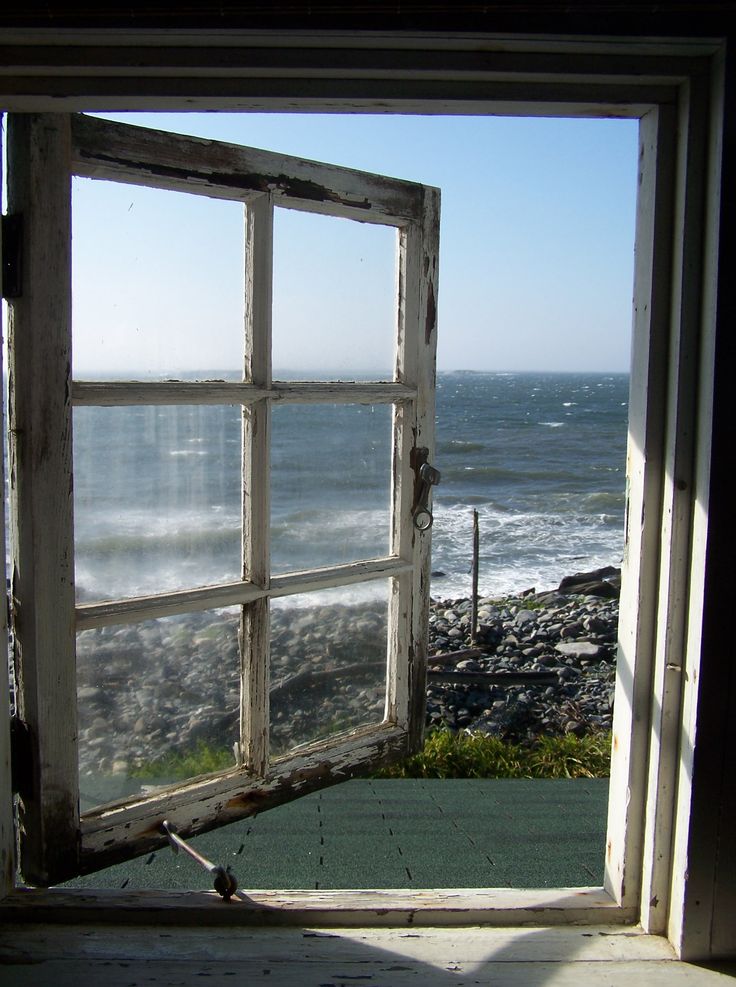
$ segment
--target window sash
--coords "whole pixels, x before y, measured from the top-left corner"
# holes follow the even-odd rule
[[[165,817],[184,835],[200,832],[408,754],[422,738],[430,538],[416,532],[410,519],[416,481],[410,455],[415,443],[432,449],[438,218],[436,190],[273,154],[86,118],[42,115],[11,120],[10,208],[25,212],[30,250],[26,292],[11,314],[13,464],[18,481],[14,499],[18,663],[22,688],[20,714],[35,736],[33,784],[23,799],[22,871],[27,880],[46,885],[117,862],[166,842],[158,828]],[[69,378],[71,322],[70,188],[72,174],[243,200],[246,217],[245,383],[205,383],[72,382]],[[243,573],[240,581],[165,594],[74,606],[74,544],[71,491],[71,409],[75,405],[187,404],[194,397],[196,403],[238,403],[244,407],[243,454]],[[98,808],[80,817],[76,736],[75,632],[81,629],[235,604],[241,606],[241,765],[232,770]],[[276,204],[396,227],[399,245],[396,381],[373,384],[353,383],[273,384],[271,377],[271,285],[273,208]],[[390,552],[384,558],[271,577],[268,546],[270,409],[274,400],[354,403],[368,397],[393,406],[393,487]],[[315,744],[274,763],[269,757],[269,600],[275,597],[380,578],[390,584],[386,713],[383,723]],[[32,598],[44,600],[30,624],[21,618]],[[56,450],[39,478],[40,448]],[[33,197],[41,184],[47,190],[43,203]],[[43,519],[44,539],[37,537],[39,519]]]

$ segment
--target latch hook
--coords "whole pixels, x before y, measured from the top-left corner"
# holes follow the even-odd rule
[[[440,471],[425,461],[419,468],[419,489],[415,507],[413,513],[413,524],[420,531],[427,531],[433,525],[433,515],[428,505],[431,486],[439,484],[441,477]]]

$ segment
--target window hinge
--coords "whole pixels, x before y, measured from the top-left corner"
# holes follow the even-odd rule
[[[3,298],[8,299],[22,297],[22,255],[23,223],[21,214],[2,215],[2,258],[1,265],[2,281],[1,290]]]
[[[11,764],[12,790],[22,796],[27,796],[31,790],[33,770],[32,734],[29,725],[17,716],[11,716]]]

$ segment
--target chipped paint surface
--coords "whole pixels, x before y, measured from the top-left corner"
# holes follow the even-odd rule
[[[408,742],[405,732],[392,727],[385,727],[378,730],[358,732],[351,738],[315,745],[311,751],[275,762],[268,777],[256,778],[234,772],[170,789],[136,802],[101,808],[82,817],[82,873],[87,873],[166,845],[166,838],[161,835],[160,826],[164,818],[168,819],[185,838],[263,811],[326,786],[358,776],[408,753]]]

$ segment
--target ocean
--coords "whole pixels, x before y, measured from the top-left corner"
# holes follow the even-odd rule
[[[442,481],[434,490],[432,597],[444,599],[467,596],[471,591],[472,510],[478,510],[480,530],[479,592],[489,596],[552,588],[569,573],[622,562],[628,374],[490,373],[465,371],[438,374],[436,465]],[[196,587],[240,578],[241,420],[239,408],[227,406],[80,408],[74,410],[76,582],[79,601],[101,600]],[[389,536],[391,409],[387,406],[282,406],[274,407],[272,425],[271,550],[274,573],[374,557],[387,553]],[[355,599],[360,588],[345,589],[344,599]]]

